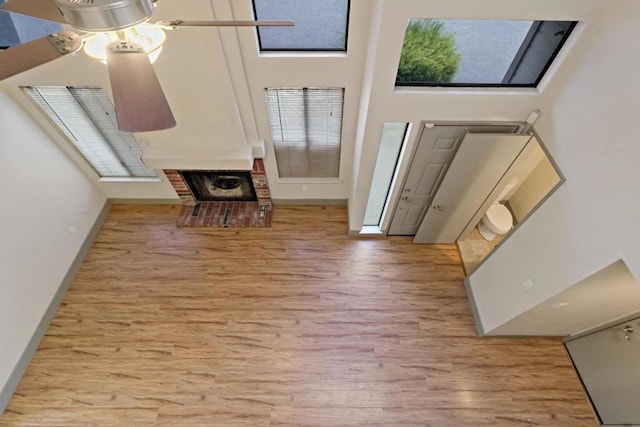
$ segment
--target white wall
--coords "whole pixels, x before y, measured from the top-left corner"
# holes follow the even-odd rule
[[[612,0],[489,0],[470,2],[466,0],[351,0],[347,53],[281,53],[261,54],[258,50],[255,30],[248,28],[181,28],[170,32],[162,53],[154,66],[178,123],[175,129],[145,134],[144,158],[153,168],[208,167],[250,168],[253,149],[261,146],[263,139],[266,150],[265,164],[273,198],[279,199],[350,199],[350,229],[359,230],[363,219],[382,128],[384,122],[409,122],[413,124],[407,153],[415,149],[421,120],[446,121],[523,120],[532,109],[539,107],[554,89],[555,65],[549,73],[552,77],[536,89],[395,89],[394,81],[407,22],[412,17],[502,19],[555,19],[578,20],[588,23],[597,20]],[[345,87],[344,119],[340,178],[335,180],[279,180],[264,99],[264,88],[274,86]],[[77,53],[13,78],[15,84],[96,85],[108,88],[106,70],[102,64]],[[251,0],[191,0],[187,2],[159,1],[153,19],[253,19]],[[154,185],[98,184],[104,193],[113,198],[176,198],[167,181]],[[411,156],[406,154],[402,167],[405,171]],[[70,157],[84,170],[85,166],[70,153]],[[560,56],[572,51],[569,46]],[[575,42],[580,43],[580,37],[572,37]]]
[[[350,6],[347,54],[343,52],[327,53],[259,53],[255,35],[252,31],[239,31],[238,33],[258,132],[266,141],[265,167],[269,182],[271,194],[274,199],[348,199],[353,167],[353,148],[357,130],[363,77],[367,52],[366,48],[369,38],[369,29],[372,7],[375,2],[368,0],[352,0]],[[339,179],[279,179],[265,101],[264,89],[271,87],[336,87],[345,89],[343,112],[342,147]],[[233,2],[235,17],[252,17],[251,1]],[[375,146],[376,151],[379,135]]]
[[[508,199],[510,207],[518,223],[557,185],[560,180],[559,176],[550,160],[545,156],[541,149],[538,150],[540,157],[536,157],[533,161],[537,161],[534,165],[533,169],[529,169],[518,175],[519,185],[516,190]]]
[[[580,44],[611,1],[599,0],[572,0],[559,2],[554,0],[489,0],[478,2],[462,0],[377,0],[372,2],[381,10],[380,26],[376,43],[368,46],[368,71],[372,73],[371,83],[365,81],[365,85],[370,85],[371,93],[367,104],[362,106],[359,139],[355,143],[354,185],[349,199],[350,211],[350,230],[355,231],[360,229],[363,219],[377,152],[377,147],[384,122],[402,121],[414,123],[406,152],[411,153],[415,148],[419,137],[421,121],[520,121],[525,119],[532,109],[539,108],[554,91],[556,82],[556,74],[569,67],[568,60],[573,56],[572,47]],[[536,88],[489,89],[485,88],[395,88],[394,83],[406,26],[410,18],[565,20],[577,20],[583,23],[560,54],[558,59],[548,72],[548,77]],[[402,176],[410,162],[411,156],[405,156],[400,171]]]
[[[575,63],[542,110],[543,115],[535,127],[566,177],[566,182],[494,253],[469,278],[481,325],[487,334],[512,319],[617,260],[622,259],[636,279],[640,276],[640,252],[637,245],[640,232],[640,215],[638,161],[640,154],[637,123],[640,112],[640,45],[636,42],[640,37],[640,1],[620,0],[613,4]],[[525,290],[520,284],[529,278],[534,286]]]
[[[640,284],[633,277],[623,261],[617,261],[583,280],[562,291],[494,330],[492,334],[499,335],[570,336],[607,324],[615,320],[628,317],[640,311]]]
[[[0,87],[0,166],[0,198],[2,205],[0,212],[0,390],[2,390],[49,304],[107,199],[75,166],[37,125],[31,120],[7,94],[4,82]],[[77,235],[72,235],[69,231],[71,226],[77,227]],[[82,209],[88,210],[87,216],[81,213]]]
[[[31,118],[30,127],[38,126],[66,155],[94,184],[99,190],[109,198],[154,199],[179,199],[166,177],[160,172],[159,180],[155,182],[134,183],[101,181],[100,178],[90,165],[67,139],[23,93],[19,86],[29,86],[46,85],[61,86],[68,85],[105,87],[106,81],[106,70],[102,64],[96,61],[90,60],[81,53],[74,56],[67,56],[56,61],[15,76],[3,82],[3,89],[25,113]],[[161,132],[146,133],[139,136],[142,149],[148,148],[153,135]],[[106,91],[110,93],[107,86]]]

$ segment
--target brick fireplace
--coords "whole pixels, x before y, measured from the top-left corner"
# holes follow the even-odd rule
[[[240,228],[253,227],[262,228],[271,226],[272,212],[272,206],[270,193],[262,159],[255,159],[252,169],[247,176],[250,176],[250,185],[242,184],[246,187],[251,186],[254,191],[256,200],[248,200],[254,198],[253,195],[245,196],[229,195],[226,200],[214,200],[217,198],[213,191],[205,196],[201,195],[203,189],[212,181],[220,180],[224,184],[236,180],[241,181],[246,172],[220,171],[194,171],[164,170],[165,174],[183,202],[183,206],[177,222],[177,227],[217,227]],[[194,181],[198,181],[201,189],[195,188],[193,192],[188,185],[194,186]],[[202,200],[196,200],[195,193]],[[238,192],[241,187],[238,183]],[[203,179],[199,176],[207,176]],[[220,198],[226,198],[223,194]],[[248,188],[247,194],[251,193]],[[185,181],[186,177],[189,182]]]

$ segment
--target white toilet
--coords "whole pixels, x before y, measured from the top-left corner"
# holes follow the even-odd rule
[[[490,206],[478,225],[478,229],[482,237],[490,242],[498,235],[506,234],[513,226],[513,218],[510,211],[505,205],[501,203],[507,196],[514,189],[518,182],[517,178],[513,178],[506,186],[500,194],[496,201]]]

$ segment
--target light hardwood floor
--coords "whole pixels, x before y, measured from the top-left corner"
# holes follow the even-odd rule
[[[114,206],[0,423],[6,426],[208,426],[231,425],[262,426],[592,426],[596,424],[580,385],[559,340],[476,338],[469,305],[462,284],[463,273],[455,245],[413,245],[410,238],[361,239],[347,236],[346,209],[342,207],[276,207],[272,229],[176,229],[179,206]]]

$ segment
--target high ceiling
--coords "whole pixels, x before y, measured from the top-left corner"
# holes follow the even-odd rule
[[[264,148],[266,166],[274,198],[350,199],[352,218],[362,218],[380,135],[384,121],[413,122],[408,151],[412,149],[422,121],[472,121],[523,120],[533,108],[541,108],[554,87],[562,83],[562,75],[571,65],[571,57],[579,45],[586,43],[588,34],[611,2],[602,0],[488,0],[481,2],[462,0],[350,0],[348,53],[259,53],[255,30],[250,28],[181,28],[170,33],[162,53],[154,66],[178,123],[176,128],[140,135],[145,160],[151,167],[166,168],[250,169],[252,155],[261,156]],[[479,18],[481,19],[578,20],[581,24],[538,89],[487,90],[483,89],[393,88],[405,28],[409,18]],[[345,97],[340,180],[301,181],[278,180],[264,99],[264,87],[345,87]],[[14,77],[1,85],[17,99],[23,97],[15,87],[19,85],[92,85],[109,87],[105,66],[78,53]],[[253,19],[252,0],[158,0],[154,19]],[[137,192],[129,188],[105,191],[113,197],[133,196]],[[45,127],[50,127],[27,102],[19,100]],[[406,156],[401,166],[405,168],[410,156]]]

